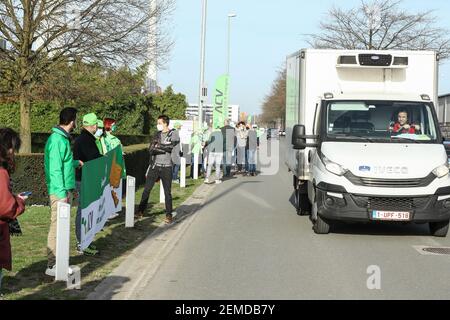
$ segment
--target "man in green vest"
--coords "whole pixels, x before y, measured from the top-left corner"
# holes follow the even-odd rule
[[[55,277],[56,251],[57,211],[57,206],[58,202],[62,202],[71,204],[75,188],[75,168],[83,166],[83,162],[79,160],[74,161],[70,143],[71,138],[70,134],[76,127],[76,122],[77,110],[73,108],[65,108],[60,113],[60,117],[59,126],[54,127],[51,134],[46,143],[44,157],[46,182],[50,198],[51,214],[51,221],[47,244],[47,269],[44,274]]]

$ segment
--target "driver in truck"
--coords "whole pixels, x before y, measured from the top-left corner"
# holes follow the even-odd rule
[[[398,121],[389,129],[395,133],[408,134],[415,134],[421,130],[421,129],[420,125],[410,124],[408,122],[408,112],[404,109],[402,109],[398,111]]]

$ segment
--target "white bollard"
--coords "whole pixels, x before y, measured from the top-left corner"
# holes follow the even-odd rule
[[[70,212],[71,208],[70,204],[59,202],[57,204],[57,227],[56,250],[56,270],[55,281],[67,281],[69,277],[70,238]]]
[[[181,188],[185,188],[186,186],[186,158],[182,157],[181,158],[180,178],[180,186]]]
[[[161,205],[163,203],[165,203],[165,197],[163,185],[162,180],[160,180],[160,201]]]
[[[126,218],[125,227],[128,228],[133,228],[134,226],[135,203],[135,190],[136,182],[135,184],[136,179],[134,177],[128,176],[127,177],[126,198]]]
[[[198,170],[199,162],[199,154],[194,154],[194,169],[193,167],[194,172],[193,176],[194,180],[197,180],[198,178],[198,174],[199,174]],[[192,168],[191,169],[192,171]]]

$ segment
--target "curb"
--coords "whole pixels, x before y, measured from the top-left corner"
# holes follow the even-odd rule
[[[177,214],[176,219],[174,224],[168,226],[163,222],[139,245],[126,257],[124,261],[87,296],[86,300],[122,300],[137,299],[141,290],[150,282],[159,269],[162,263],[167,256],[178,243],[190,226],[194,221],[196,217],[195,213],[202,208],[210,195],[215,190],[214,185],[209,185],[201,184],[187,200],[176,209]]]

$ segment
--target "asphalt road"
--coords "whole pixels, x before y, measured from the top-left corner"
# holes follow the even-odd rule
[[[197,214],[195,219],[178,243],[167,256],[152,279],[135,297],[139,299],[289,299],[450,299],[450,255],[437,256],[421,254],[414,246],[450,246],[450,238],[434,238],[428,234],[428,225],[339,225],[330,235],[315,235],[309,218],[297,216],[290,199],[292,195],[291,177],[280,158],[280,168],[276,175],[261,175],[257,177],[238,177],[217,186],[210,200]],[[368,277],[374,277],[372,270],[380,270],[379,284],[381,289],[368,289]]]

